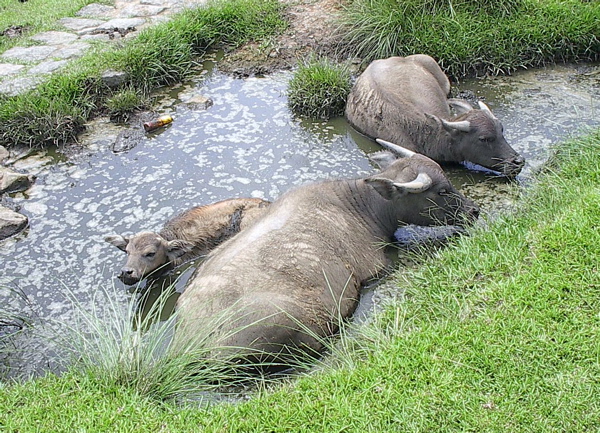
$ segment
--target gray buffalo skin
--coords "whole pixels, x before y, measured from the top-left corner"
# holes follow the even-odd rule
[[[416,154],[408,158],[397,159],[391,152],[383,152],[387,158],[378,158],[383,171],[368,177],[349,180],[333,180],[304,185],[289,191],[272,203],[253,225],[213,250],[188,281],[184,292],[178,300],[178,325],[176,341],[204,335],[208,337],[208,344],[250,363],[284,364],[299,354],[320,352],[324,338],[335,333],[340,319],[348,318],[356,308],[362,284],[382,273],[390,264],[382,245],[391,242],[398,226],[404,224],[433,225],[462,224],[475,218],[478,212],[476,205],[459,193],[450,183],[437,163],[424,156]],[[431,182],[418,182],[424,176],[419,173],[426,173]]]
[[[440,163],[453,162],[471,162],[512,177],[520,173],[525,161],[507,142],[503,135],[503,125],[484,104],[480,103],[481,109],[473,109],[466,101],[447,99],[450,89],[450,82],[434,59],[426,55],[418,54],[405,57],[393,57],[373,61],[358,78],[348,98],[345,113],[348,120],[358,131],[370,137],[383,139],[425,155]],[[450,106],[456,109],[456,117],[451,114]]]
[[[118,235],[107,236],[105,240],[127,253],[127,262],[120,272],[119,277],[125,284],[134,285],[156,271],[165,271],[195,258],[205,255],[215,247],[252,223],[265,209],[270,203],[264,200],[255,198],[237,198],[230,199],[207,205],[194,207],[180,214],[166,222],[160,232],[142,231],[130,237]]]

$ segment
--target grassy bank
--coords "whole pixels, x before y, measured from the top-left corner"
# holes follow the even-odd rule
[[[191,73],[199,57],[207,50],[219,47],[231,48],[252,40],[260,40],[283,30],[286,24],[281,15],[282,5],[276,0],[209,0],[206,6],[181,13],[166,23],[159,24],[143,31],[135,39],[126,42],[123,48],[99,49],[70,64],[68,70],[56,74],[32,91],[13,97],[0,97],[0,144],[5,146],[26,145],[34,147],[73,141],[87,120],[100,113],[115,111],[115,95],[122,91],[140,96],[127,103],[134,108],[153,90],[161,86],[181,81]],[[126,72],[128,77],[121,89],[109,89],[101,78],[103,72],[110,69]],[[126,98],[117,96],[116,100],[122,102]]]
[[[360,328],[359,333],[336,349],[332,366],[238,404],[221,404],[202,409],[178,407],[157,403],[123,385],[100,383],[87,374],[52,376],[0,389],[0,423],[8,432],[49,431],[115,431],[346,432],[384,431],[587,432],[600,430],[600,404],[596,396],[600,385],[600,319],[600,287],[598,275],[600,247],[600,129],[586,137],[563,144],[532,187],[527,190],[517,211],[491,223],[436,254],[417,270],[401,270],[394,276],[407,293],[403,303],[391,306],[373,324]]]
[[[503,74],[525,67],[534,67],[550,63],[581,60],[598,60],[600,51],[600,9],[596,1],[586,2],[579,0],[508,0],[488,1],[408,0],[404,1],[388,0],[352,0],[343,13],[341,33],[348,53],[368,61],[391,56],[424,53],[436,58],[447,73],[456,78],[468,75]]]

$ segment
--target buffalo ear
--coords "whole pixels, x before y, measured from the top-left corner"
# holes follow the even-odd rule
[[[380,151],[373,153],[369,155],[369,159],[373,162],[378,166],[380,170],[384,170],[394,163],[398,159],[391,151],[384,150],[385,151]]]
[[[193,250],[194,244],[190,242],[183,240],[179,239],[175,239],[167,242],[167,256],[171,259],[175,259],[180,257]]]
[[[105,241],[118,248],[123,251],[126,251],[126,248],[129,242],[129,238],[124,237],[120,235],[109,235],[104,238]]]
[[[467,102],[463,100],[454,98],[450,98],[452,99],[448,99],[448,104],[454,111],[456,116],[466,113],[474,109],[473,108],[468,102]]]
[[[400,187],[399,188],[399,184],[395,183],[391,180],[386,178],[373,176],[364,180],[369,184],[386,200],[390,200],[404,196],[407,193],[404,188]]]

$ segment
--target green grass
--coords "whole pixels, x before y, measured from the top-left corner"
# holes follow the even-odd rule
[[[343,115],[345,107],[346,100],[351,88],[351,79],[350,72],[347,66],[343,64],[336,64],[325,58],[310,58],[298,67],[288,85],[288,104],[295,113],[309,117],[326,119],[331,117]]]
[[[340,32],[347,54],[363,58],[366,62],[395,55],[403,56],[418,53],[425,53],[435,58],[446,72],[453,77],[462,77],[467,75],[504,74],[526,67],[534,67],[555,62],[583,60],[598,60],[600,51],[600,9],[596,1],[584,2],[577,0],[529,0],[500,2],[411,0],[399,2],[395,0],[354,0],[345,9],[340,20]]]
[[[11,27],[16,26],[23,27],[26,31],[19,37],[15,38],[11,38],[4,36],[0,36],[0,54],[17,44],[27,43],[26,38],[42,31],[55,30],[60,30],[61,27],[57,21],[62,18],[75,16],[75,13],[85,6],[91,3],[98,3],[111,4],[113,3],[105,0],[98,1],[92,0],[50,0],[38,1],[0,0],[0,33]]]
[[[600,128],[582,138],[561,144],[532,187],[526,190],[516,212],[491,222],[426,259],[420,267],[401,270],[394,276],[400,290],[405,290],[404,301],[390,305],[368,325],[356,328],[331,349],[334,355],[312,373],[257,394],[249,401],[198,408],[156,403],[125,386],[109,386],[83,374],[69,374],[61,378],[53,376],[0,388],[0,423],[8,432],[47,431],[135,431],[274,432],[380,432],[385,431],[434,432],[587,432],[600,430],[600,402],[597,397],[600,386],[600,285],[598,277],[600,250]]]
[[[37,147],[74,141],[86,121],[97,114],[111,111],[115,107],[114,102],[105,103],[122,89],[108,89],[100,79],[102,72],[108,69],[116,69],[128,73],[128,79],[124,87],[142,96],[159,87],[181,81],[190,75],[199,57],[207,50],[219,47],[230,48],[251,40],[258,40],[281,31],[287,25],[281,16],[282,5],[276,0],[209,0],[205,7],[185,11],[175,16],[169,21],[144,30],[134,39],[126,42],[125,47],[106,50],[99,49],[70,64],[68,70],[52,75],[50,79],[31,91],[14,97],[0,97],[0,144],[8,147],[21,144]]]

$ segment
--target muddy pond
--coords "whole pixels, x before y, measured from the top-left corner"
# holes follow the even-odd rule
[[[173,123],[144,137],[137,146],[127,152],[115,153],[110,149],[122,127],[103,119],[93,122],[80,140],[81,148],[67,157],[53,150],[24,155],[14,162],[14,167],[38,175],[37,183],[25,193],[12,195],[11,199],[30,220],[30,227],[18,236],[0,242],[0,286],[17,288],[26,296],[28,313],[35,323],[73,323],[74,308],[65,292],[70,291],[80,304],[102,302],[102,296],[94,296],[104,287],[114,287],[113,296],[124,305],[137,295],[114,277],[125,260],[125,254],[102,240],[109,234],[131,234],[144,229],[158,230],[168,218],[191,207],[233,197],[257,197],[273,200],[293,186],[331,177],[354,177],[374,172],[367,155],[380,149],[375,143],[352,130],[342,117],[322,123],[296,118],[287,108],[285,91],[291,73],[241,79],[229,78],[207,64],[205,72],[185,84],[166,90],[159,98],[158,113],[173,115]],[[506,138],[528,161],[516,183],[525,188],[533,172],[545,162],[550,145],[585,131],[586,126],[600,126],[600,65],[561,66],[518,73],[513,76],[460,82],[457,87],[484,99],[504,125]],[[484,212],[492,215],[507,211],[514,197],[515,186],[502,177],[454,166],[447,170],[456,187],[480,204]],[[26,334],[14,343],[21,350],[18,360],[8,360],[24,372],[39,372],[54,366],[41,341],[25,338]],[[191,107],[182,102],[198,94],[210,98],[214,104],[204,111]],[[3,305],[21,305],[1,290]],[[177,289],[183,288],[189,269],[179,280]],[[362,312],[369,309],[369,301],[362,304]]]

